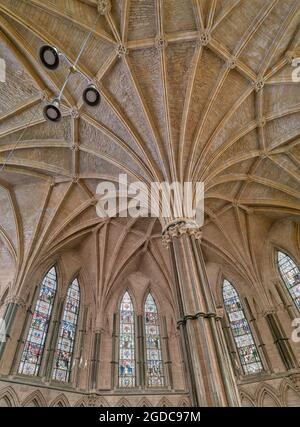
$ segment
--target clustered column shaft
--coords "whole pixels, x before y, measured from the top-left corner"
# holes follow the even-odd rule
[[[177,305],[177,325],[181,333],[182,349],[186,369],[188,385],[193,406],[240,406],[240,400],[223,334],[221,325],[207,277],[201,246],[201,233],[199,229],[193,227],[187,222],[181,221],[166,228],[163,234],[163,242],[168,245],[171,261]]]

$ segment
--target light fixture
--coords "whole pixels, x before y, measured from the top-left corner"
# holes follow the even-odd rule
[[[58,50],[54,47],[49,45],[43,45],[40,49],[39,53],[40,59],[44,66],[50,70],[54,70],[58,68],[60,60],[59,59],[59,54]]]
[[[45,106],[43,110],[43,114],[46,120],[53,122],[59,122],[61,118],[60,105],[59,99],[54,99],[53,101]]]
[[[60,63],[60,55],[69,63],[69,71],[59,92],[53,100],[44,107],[43,112],[44,118],[48,121],[55,122],[59,122],[61,119],[60,103],[62,98],[63,93],[72,75],[79,72],[84,79],[90,80],[86,74],[77,68],[78,63],[90,38],[95,30],[98,21],[100,17],[100,13],[99,13],[93,27],[86,37],[74,62],[71,62],[64,53],[60,53],[53,45],[42,45],[39,51],[40,60],[45,67],[50,70],[56,70]],[[101,99],[100,93],[94,84],[90,83],[83,91],[83,101],[88,105],[94,107],[99,106]]]
[[[98,90],[94,84],[90,84],[84,89],[83,94],[83,101],[88,105],[94,107],[100,104],[101,98],[100,94]]]

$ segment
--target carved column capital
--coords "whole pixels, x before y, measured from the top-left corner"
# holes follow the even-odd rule
[[[218,319],[223,319],[224,317],[225,312],[223,307],[217,307],[216,310],[216,314]]]
[[[189,218],[182,217],[170,222],[163,230],[162,237],[164,244],[172,243],[169,251],[174,290],[176,297],[176,318],[182,344],[184,363],[188,366],[187,373],[187,381],[194,406],[240,406],[240,401],[238,391],[230,364],[230,356],[223,342],[222,327],[220,320],[224,314],[220,309],[217,310],[207,273],[201,245],[194,241],[202,238],[202,232],[197,223]],[[208,378],[207,385],[202,381],[204,377]],[[201,341],[202,349],[198,349]]]
[[[104,333],[104,328],[102,327],[97,327],[93,329],[93,333],[95,334],[99,334],[100,335]]]
[[[22,308],[26,306],[25,300],[19,296],[18,295],[14,295],[12,296],[8,296],[8,297],[5,302],[5,304],[11,304],[9,303],[15,304]]]
[[[188,220],[178,220],[180,221],[170,223],[163,231],[162,236],[162,242],[165,247],[168,247],[169,244],[175,237],[178,238],[184,235],[193,236],[196,240],[200,240],[202,236],[202,232],[199,228],[196,223]]]
[[[273,315],[276,314],[277,310],[276,308],[267,308],[269,309],[265,309],[262,313],[262,316],[265,317],[269,315]]]

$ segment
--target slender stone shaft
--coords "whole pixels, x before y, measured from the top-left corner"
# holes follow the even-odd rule
[[[169,248],[177,305],[177,325],[181,333],[182,350],[186,369],[187,380],[193,406],[240,406],[240,400],[220,321],[209,284],[201,247],[201,233],[199,229],[191,226],[188,222],[180,221],[167,227],[163,233],[163,241]]]

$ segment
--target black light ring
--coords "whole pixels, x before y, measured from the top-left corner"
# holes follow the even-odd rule
[[[88,105],[92,107],[98,106],[100,104],[101,98],[100,92],[98,90],[95,85],[91,84],[84,89],[82,97],[83,97],[84,102]],[[96,95],[96,99],[94,102],[90,102],[87,98],[87,96],[86,96],[89,91],[91,91],[95,93]]]
[[[56,48],[50,45],[43,45],[40,49],[39,53],[40,59],[43,65],[47,68],[51,70],[55,70],[58,68],[60,60],[59,59],[59,54]],[[55,61],[52,65],[47,63],[44,58],[44,55],[47,50],[50,50],[54,56],[55,57]]]
[[[43,113],[44,117],[47,121],[56,122],[56,123],[60,121],[62,116],[59,107],[59,101],[55,99],[50,103],[48,104],[43,108]],[[47,111],[49,108],[53,108],[57,113],[57,118],[55,119],[53,119],[47,115]]]

